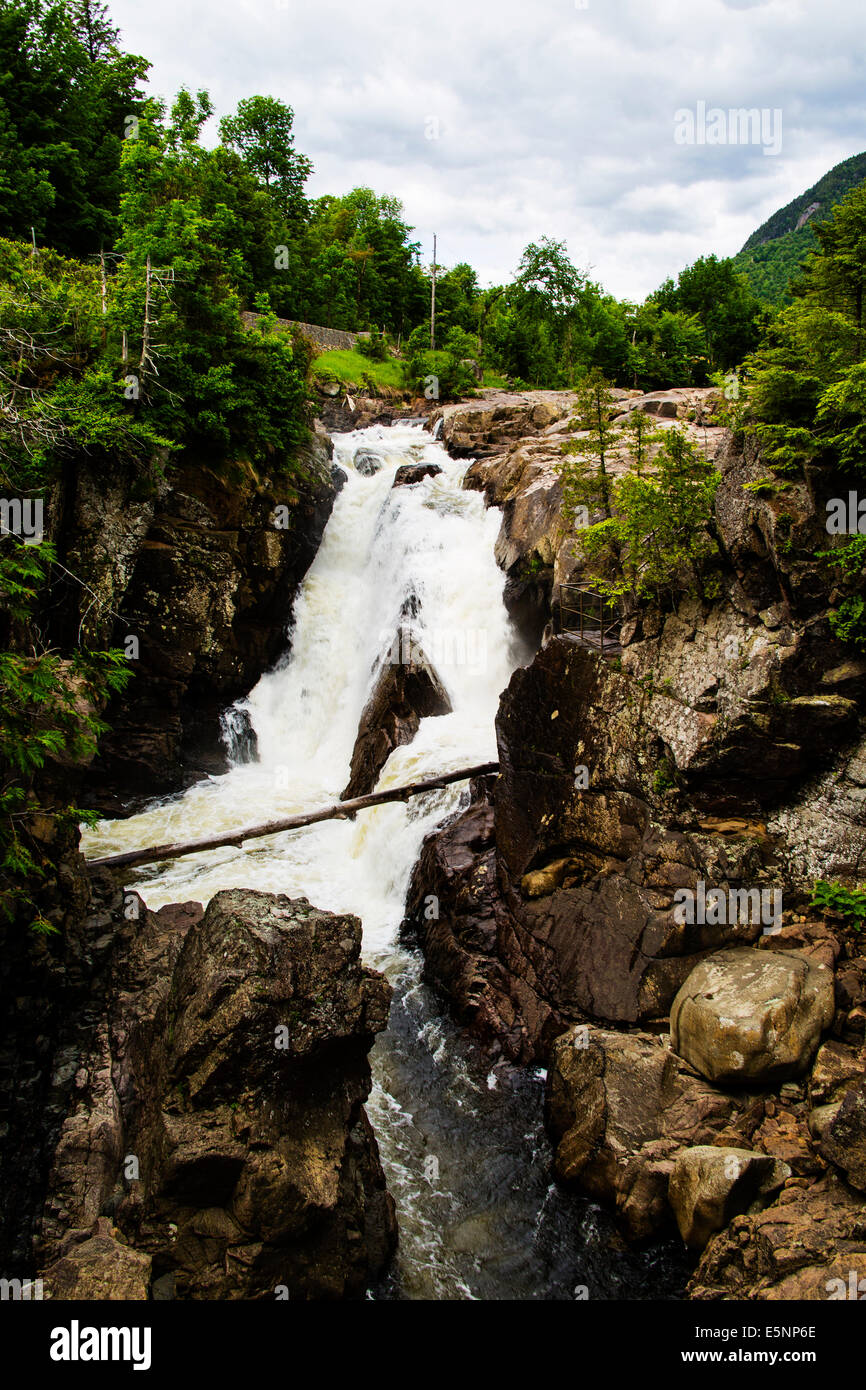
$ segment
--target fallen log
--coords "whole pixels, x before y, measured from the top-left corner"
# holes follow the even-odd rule
[[[326,820],[348,818],[359,810],[394,801],[401,801],[430,790],[438,789],[455,782],[499,771],[499,763],[491,762],[344,801],[313,812],[302,813],[254,826],[201,839],[155,846],[86,861],[88,868],[120,869],[179,857],[229,845],[238,846],[245,841],[304,827]]]

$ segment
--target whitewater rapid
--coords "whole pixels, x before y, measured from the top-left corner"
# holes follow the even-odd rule
[[[87,856],[220,832],[333,803],[345,787],[360,716],[382,660],[400,652],[393,642],[407,601],[418,611],[411,623],[415,638],[430,655],[452,703],[452,714],[423,720],[413,743],[394,750],[378,782],[379,788],[496,759],[494,720],[498,699],[520,654],[502,601],[503,577],[492,556],[501,513],[485,507],[482,494],[461,489],[466,462],[454,461],[420,426],[373,427],[334,439],[334,460],[346,475],[318,552],[296,602],[289,655],[261,680],[243,703],[258,740],[258,761],[236,766],[126,820],[102,823],[82,838]],[[462,783],[405,804],[388,805],[362,813],[355,822],[329,822],[303,830],[189,857],[144,872],[132,885],[152,908],[189,898],[205,902],[221,889],[240,886],[307,897],[321,908],[355,912],[363,919],[365,956],[387,970],[410,873],[425,833],[459,804]],[[398,466],[430,462],[443,471],[411,486],[392,487]],[[355,470],[354,457],[373,454],[382,465],[371,477]]]

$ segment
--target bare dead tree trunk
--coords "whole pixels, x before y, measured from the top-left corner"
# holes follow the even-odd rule
[[[438,789],[458,781],[498,772],[500,764],[493,762],[467,768],[418,782],[344,801],[317,811],[299,814],[259,825],[202,839],[162,845],[87,861],[89,867],[117,869],[170,859],[227,845],[240,845],[247,840],[301,828],[330,819],[343,819],[353,816],[356,811],[377,805],[402,800],[429,790]]]

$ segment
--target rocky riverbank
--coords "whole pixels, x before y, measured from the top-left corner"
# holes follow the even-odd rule
[[[866,949],[860,935],[808,913],[813,878],[862,877],[866,854],[861,707],[866,667],[833,637],[813,557],[823,540],[823,501],[798,484],[769,498],[742,487],[763,477],[759,456],[713,422],[708,392],[620,393],[617,409],[646,409],[662,425],[679,419],[723,474],[714,517],[728,562],[720,594],[711,601],[684,598],[673,612],[646,606],[623,623],[617,657],[604,656],[557,627],[556,585],[582,575],[581,547],[562,524],[556,462],[574,405],[567,393],[545,393],[442,408],[442,440],[457,453],[476,456],[465,481],[504,509],[496,557],[508,575],[508,601],[526,636],[544,642],[532,664],[516,673],[502,699],[497,724],[501,774],[474,785],[470,807],[425,843],[407,900],[406,932],[423,945],[427,974],[455,1013],[495,1054],[550,1063],[548,1108],[559,1177],[616,1206],[631,1239],[644,1239],[674,1225],[701,1260],[692,1290],[697,1297],[819,1297],[844,1261],[866,1263],[863,1149],[866,1001]],[[681,891],[704,893],[717,909],[683,917]],[[755,901],[760,910],[719,911],[718,903]],[[713,1019],[713,998],[741,1003]],[[724,1055],[741,1061],[718,1072]],[[424,911],[433,894],[439,917]]]
[[[71,1299],[334,1298],[360,1296],[384,1266],[397,1240],[394,1216],[364,1103],[370,1088],[369,1047],[387,1020],[391,991],[383,977],[359,964],[361,925],[357,918],[318,911],[305,901],[241,890],[218,894],[205,911],[194,902],[149,913],[135,894],[120,894],[103,882],[99,917],[106,952],[92,992],[100,1018],[88,1045],[66,1047],[57,1061],[73,1078],[73,1098],[54,1154],[38,1244],[47,1295]]]
[[[68,574],[58,582],[59,597],[45,620],[52,640],[62,647],[72,645],[80,629],[95,648],[115,645],[128,652],[134,676],[126,691],[113,699],[104,715],[110,727],[81,793],[86,805],[117,815],[136,798],[171,792],[226,766],[219,725],[221,711],[249,689],[286,648],[286,626],[295,595],[318,548],[335,496],[329,435],[318,429],[298,451],[292,477],[275,463],[271,476],[260,476],[241,462],[218,472],[191,462],[178,467],[154,458],[149,482],[119,464],[108,487],[103,471],[96,477],[83,455],[71,464],[47,503],[47,534]]]
[[[279,1283],[295,1298],[361,1295],[386,1262],[395,1241],[394,1216],[363,1104],[371,1082],[366,1052],[387,1018],[389,991],[384,981],[359,966],[360,923],[267,895],[226,895],[204,915],[196,903],[149,914],[137,898],[90,879],[78,850],[75,825],[46,813],[32,819],[30,830],[42,867],[39,907],[56,934],[40,937],[13,924],[2,930],[2,1211],[0,1265],[5,1274],[33,1277],[37,1257],[48,1289],[56,1297],[272,1297]],[[84,455],[73,460],[47,502],[46,531],[62,566],[44,629],[58,645],[73,645],[80,628],[93,646],[126,645],[136,679],[104,712],[112,728],[92,766],[49,761],[41,790],[46,811],[72,803],[112,811],[225,767],[218,715],[284,651],[294,596],[315,554],[335,497],[329,438],[318,430],[300,450],[292,476],[276,466],[268,478],[241,464],[220,472],[155,459],[146,484],[119,465],[110,486],[95,478]]]

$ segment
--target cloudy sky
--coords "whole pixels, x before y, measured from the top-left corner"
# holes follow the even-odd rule
[[[151,59],[151,92],[169,97],[182,85],[208,88],[220,116],[233,110],[241,97],[260,93],[276,96],[294,107],[298,147],[315,162],[310,193],[342,193],[359,184],[400,197],[427,261],[437,232],[440,263],[471,262],[485,285],[511,279],[525,244],[544,235],[566,241],[573,260],[613,293],[637,300],[702,253],[733,254],[761,221],[841,160],[866,148],[866,94],[862,0],[428,0],[194,0],[108,0],[126,47]],[[760,143],[677,143],[676,112],[698,110],[756,108],[781,113],[781,151],[766,155]]]

